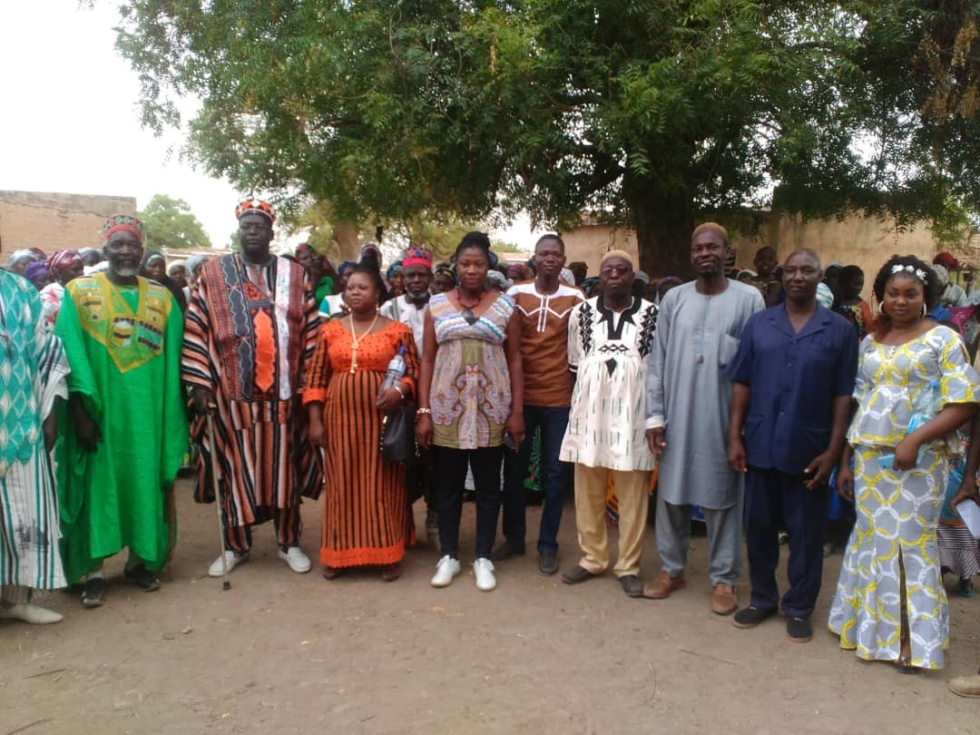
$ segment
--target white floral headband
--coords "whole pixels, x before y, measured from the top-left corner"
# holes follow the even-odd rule
[[[892,274],[907,273],[911,274],[920,280],[923,284],[927,283],[927,273],[921,269],[916,268],[911,265],[903,265],[897,264],[892,266],[891,271]]]

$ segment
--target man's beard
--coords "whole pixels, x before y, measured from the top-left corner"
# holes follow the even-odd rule
[[[139,269],[138,267],[117,267],[112,269],[114,273],[118,276],[126,278],[130,278],[138,275]]]

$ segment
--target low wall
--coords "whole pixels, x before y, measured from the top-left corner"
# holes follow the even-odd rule
[[[906,232],[897,232],[889,222],[876,219],[854,216],[841,220],[805,220],[799,215],[766,214],[768,220],[754,237],[734,236],[731,243],[737,254],[736,264],[741,268],[753,268],[752,262],[756,251],[766,245],[775,246],[780,263],[795,249],[807,247],[816,251],[825,265],[832,262],[858,265],[866,274],[865,298],[869,298],[873,279],[881,265],[893,254],[914,254],[929,263],[937,250],[930,232],[923,222]],[[637,257],[637,244],[635,234],[630,228],[618,225],[585,225],[562,234],[566,247],[567,262],[584,261],[589,265],[589,275],[596,275],[601,255],[611,249],[623,249]],[[670,275],[651,269],[650,275],[655,278]]]
[[[48,253],[64,248],[73,249],[102,246],[102,227],[107,217],[115,213],[136,214],[136,197],[114,196],[92,196],[60,193],[9,191],[0,191],[0,261],[5,262],[10,253],[18,249],[38,247]]]

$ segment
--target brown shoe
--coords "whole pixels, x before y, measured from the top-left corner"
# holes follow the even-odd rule
[[[737,608],[737,599],[734,587],[723,583],[718,583],[714,588],[711,600],[711,608],[714,613],[721,615],[728,615],[734,612]]]
[[[980,698],[980,674],[974,675],[957,677],[949,681],[948,685],[951,691],[961,697]]]
[[[665,599],[674,591],[682,588],[686,586],[686,580],[682,572],[677,578],[672,578],[666,570],[661,570],[656,579],[645,584],[643,588],[643,597],[651,599]]]

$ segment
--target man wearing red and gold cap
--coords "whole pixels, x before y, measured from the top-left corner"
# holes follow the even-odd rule
[[[323,483],[319,456],[308,441],[305,413],[299,400],[303,366],[313,353],[319,324],[313,293],[302,265],[270,253],[275,215],[269,203],[250,199],[236,207],[241,252],[211,260],[203,266],[188,305],[182,363],[182,378],[193,390],[193,404],[198,416],[191,433],[201,449],[195,497],[198,502],[212,502],[211,451],[216,453],[225,542],[225,561],[229,570],[247,559],[252,543],[251,527],[272,519],[275,525],[279,557],[297,574],[310,571],[310,561],[299,546],[301,529],[300,497],[317,497]],[[210,447],[204,416],[213,414],[216,447]],[[213,576],[221,576],[223,565],[220,556],[208,571]]]
[[[417,350],[421,355],[423,347],[424,324],[431,294],[430,287],[433,277],[432,267],[433,255],[430,249],[412,246],[404,252],[401,261],[405,293],[384,303],[380,311],[381,315],[409,326],[412,330]],[[423,461],[412,463],[407,470],[410,500],[424,496],[427,508],[426,523],[426,535],[434,544],[438,536],[437,502],[434,495],[435,487],[431,462]]]
[[[187,445],[187,428],[179,368],[182,337],[182,315],[168,289],[137,275],[143,253],[143,224],[133,216],[116,214],[104,224],[107,271],[76,278],[66,285],[54,332],[62,340],[71,370],[68,380],[70,420],[61,425],[64,440],[59,449],[58,482],[63,539],[62,555],[69,584],[86,578],[82,604],[94,608],[104,603],[103,559],[129,548],[124,577],[147,592],[160,586],[155,573],[167,563],[172,540],[168,498]]]

